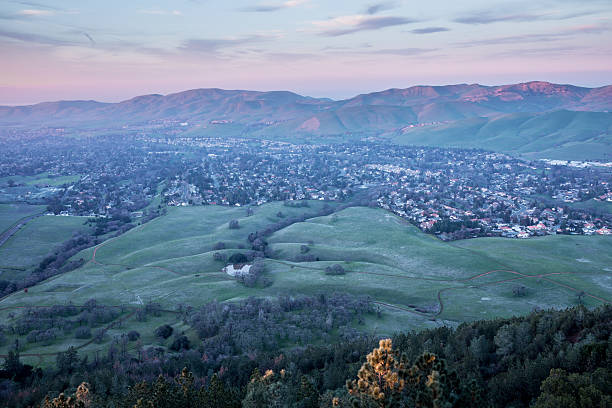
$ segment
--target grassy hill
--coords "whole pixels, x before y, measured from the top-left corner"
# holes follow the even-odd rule
[[[164,309],[172,310],[180,303],[196,306],[211,301],[235,301],[251,296],[263,297],[340,292],[370,295],[381,309],[381,318],[370,317],[360,329],[389,334],[399,330],[434,327],[444,324],[455,325],[463,321],[527,313],[536,308],[561,308],[577,304],[577,291],[585,291],[584,303],[594,306],[612,298],[612,283],[609,276],[612,265],[612,239],[608,237],[581,237],[555,236],[532,240],[478,239],[450,244],[439,241],[383,210],[360,207],[348,208],[331,215],[293,224],[267,237],[273,256],[265,261],[265,276],[273,282],[270,286],[250,288],[243,286],[221,271],[223,263],[212,258],[215,251],[230,255],[248,246],[247,235],[279,221],[278,212],[291,216],[307,213],[313,214],[323,206],[323,202],[311,202],[310,208],[289,208],[280,203],[272,203],[256,208],[254,215],[247,217],[245,208],[209,206],[204,207],[170,208],[167,214],[75,256],[91,260],[83,267],[48,280],[24,292],[16,293],[0,301],[0,319],[10,319],[9,313],[27,306],[73,303],[81,304],[94,297],[103,305],[138,305],[148,302],[159,302]],[[88,343],[81,351],[90,352],[107,347],[111,337],[135,328],[143,334],[143,344],[154,344],[153,329],[169,319],[167,315],[144,322],[137,321],[126,311],[122,316],[127,322],[110,328],[106,343]],[[23,353],[55,352],[82,343],[68,335],[45,346],[25,343]],[[325,266],[341,264],[347,274],[336,276],[325,275]],[[528,288],[525,297],[514,297],[513,288],[520,284]],[[306,245],[313,262],[298,262]],[[229,229],[228,222],[239,219],[240,229]],[[219,242],[224,242],[227,249],[216,251],[212,247]],[[183,329],[177,317],[171,317],[177,329]]]
[[[19,220],[25,217],[39,213],[45,210],[45,206],[39,205],[32,205],[24,204],[18,203],[20,204],[0,204],[0,234],[6,230]]]
[[[472,118],[437,126],[414,128],[391,136],[394,141],[406,144],[477,148],[512,153],[530,158],[579,159],[608,159],[612,150],[612,113],[598,112],[557,111],[543,114],[518,113],[488,118]]]

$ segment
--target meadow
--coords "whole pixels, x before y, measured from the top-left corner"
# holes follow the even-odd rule
[[[39,205],[32,205],[24,204],[18,203],[20,204],[0,204],[0,233],[5,231],[19,220],[25,217],[35,214],[39,213],[45,210],[45,206]]]
[[[245,287],[221,271],[225,263],[212,258],[215,251],[231,255],[249,248],[248,235],[286,217],[317,213],[326,203],[312,200],[309,207],[293,208],[275,202],[256,207],[249,217],[245,208],[216,206],[169,208],[167,214],[75,255],[90,261],[78,269],[49,279],[23,293],[16,293],[0,301],[0,320],[10,321],[22,307],[73,303],[79,305],[94,297],[102,305],[127,305],[122,318],[129,319],[120,325],[109,327],[104,342],[84,345],[81,352],[89,353],[106,348],[113,337],[138,326],[144,346],[158,344],[152,333],[161,323],[169,323],[179,330],[187,330],[174,313],[166,312],[145,322],[137,322],[129,313],[134,308],[149,302],[159,303],[164,309],[173,310],[180,304],[196,306],[212,301],[236,301],[251,296],[261,297],[342,292],[371,296],[380,310],[380,316],[371,315],[359,329],[381,334],[446,325],[455,326],[465,321],[525,314],[535,309],[564,308],[582,302],[588,306],[596,306],[612,299],[612,237],[554,236],[526,240],[478,239],[445,243],[381,209],[350,207],[327,216],[311,218],[304,222],[295,223],[268,236],[270,257],[266,259],[264,276],[273,283],[268,286]],[[23,354],[52,353],[63,350],[70,344],[84,344],[67,335],[46,346],[24,343]],[[347,273],[335,276],[325,274],[325,267],[340,264]],[[230,220],[239,220],[239,229],[229,229]],[[521,296],[515,295],[514,290],[519,285],[525,288]],[[2,355],[14,339],[10,338],[0,350]],[[221,241],[226,249],[213,250]]]
[[[51,175],[47,173],[41,173],[33,176],[13,176],[0,178],[0,186],[8,186],[11,181],[17,185],[21,184],[31,186],[61,186],[65,184],[72,184],[78,181],[82,177],[79,175],[62,175],[64,176]]]

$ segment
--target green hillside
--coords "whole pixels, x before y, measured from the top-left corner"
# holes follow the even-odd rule
[[[25,217],[39,213],[45,210],[45,206],[39,205],[32,205],[24,204],[18,203],[20,204],[0,204],[0,234],[6,230],[19,220]]]
[[[422,145],[479,148],[516,154],[530,158],[579,159],[609,159],[609,153],[612,149],[612,113],[596,112],[557,111],[538,115],[522,113],[512,114],[488,118],[473,118],[436,126],[413,128],[405,132],[393,135],[392,139],[398,143]]]
[[[234,301],[251,296],[261,297],[342,292],[370,295],[381,309],[381,317],[369,317],[361,329],[387,335],[399,330],[436,327],[442,324],[456,325],[463,321],[527,313],[536,308],[562,308],[577,304],[579,291],[585,291],[584,303],[594,307],[612,298],[612,286],[609,277],[612,266],[612,240],[608,237],[581,237],[555,236],[532,240],[480,239],[451,244],[442,242],[383,210],[360,207],[349,208],[328,216],[313,218],[279,230],[268,237],[272,257],[266,259],[264,276],[273,282],[270,286],[245,287],[220,270],[225,263],[213,259],[214,252],[230,254],[246,250],[248,233],[270,226],[279,221],[279,210],[283,217],[314,213],[323,207],[324,202],[312,202],[308,208],[289,208],[280,203],[272,203],[256,208],[254,215],[247,217],[245,208],[209,206],[204,207],[170,208],[168,214],[76,255],[91,260],[83,267],[48,280],[30,289],[28,293],[18,292],[0,301],[0,318],[6,319],[11,311],[27,306],[73,303],[82,304],[94,297],[100,304],[134,306],[149,302],[159,302],[163,308],[173,310],[180,303],[196,306],[212,301]],[[54,352],[79,343],[69,335],[47,345],[25,344],[23,353]],[[164,319],[153,318],[147,323],[134,321],[122,327],[111,328],[112,335],[136,326],[146,341],[155,341],[151,331]],[[325,273],[325,267],[339,263],[346,271],[345,275],[331,276]],[[526,286],[526,296],[515,297],[512,290],[518,285]],[[85,353],[97,350],[105,345],[92,343],[82,348]],[[228,222],[234,219],[239,221],[240,229],[229,229]],[[227,249],[215,251],[212,246],[222,241]],[[311,257],[304,263],[304,251]]]

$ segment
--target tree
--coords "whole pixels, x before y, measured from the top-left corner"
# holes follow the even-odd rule
[[[160,338],[165,339],[169,338],[172,334],[173,330],[172,326],[165,324],[155,329],[155,335]]]
[[[90,387],[88,383],[83,382],[78,386],[74,396],[66,397],[64,393],[60,393],[58,397],[52,399],[48,396],[46,396],[41,408],[88,408],[91,404],[91,399],[89,389]]]
[[[70,346],[66,352],[61,352],[57,354],[56,361],[57,367],[59,372],[63,374],[70,374],[75,369],[78,362],[78,354],[76,350],[73,346]]]
[[[207,407],[228,408],[241,408],[241,402],[234,391],[226,388],[222,380],[220,380],[217,374],[214,374],[207,389],[203,391],[203,394],[201,398],[203,406]]]
[[[344,268],[339,264],[335,264],[331,266],[327,266],[325,269],[325,274],[328,275],[344,275],[346,272]]]
[[[181,335],[173,341],[172,346],[171,344],[170,349],[175,351],[188,350],[190,347],[190,343],[189,339],[185,336]]]
[[[366,356],[366,361],[359,370],[357,380],[348,381],[346,385],[349,393],[353,398],[354,406],[369,407],[379,407],[381,408],[399,406],[402,393],[406,385],[407,371],[407,365],[404,356],[400,357],[397,353],[392,350],[392,343],[390,339],[384,339],[379,341],[379,346]]]
[[[551,369],[549,377],[544,380],[541,385],[541,393],[536,402],[533,408],[555,408],[559,407],[574,408],[585,408],[608,407],[612,407],[612,397],[609,391],[612,387],[612,376],[609,370],[604,368],[600,368],[591,373],[585,373],[581,374],[575,373],[569,374],[562,369]]]
[[[319,405],[319,394],[316,389],[306,376],[302,375],[300,382],[300,388],[298,393],[299,407],[302,408],[317,408]]]
[[[221,262],[225,262],[227,259],[227,255],[223,253],[219,252],[215,252],[213,255],[213,260]]]
[[[392,349],[392,343],[390,339],[384,339],[379,341],[379,347],[366,356],[366,361],[358,371],[358,380],[347,381],[347,388],[355,407],[372,408],[411,407],[433,408],[444,407],[476,407],[480,405],[479,393],[462,388],[456,374],[447,370],[445,361],[430,353],[423,353],[410,368],[406,356]]]
[[[228,262],[228,263],[233,264],[243,264],[247,262],[248,260],[247,256],[242,253],[234,253],[229,257]]]

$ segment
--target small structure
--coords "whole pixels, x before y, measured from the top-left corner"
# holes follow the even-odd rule
[[[250,264],[229,264],[222,269],[222,271],[233,277],[238,277],[243,276],[249,274],[252,265]]]

